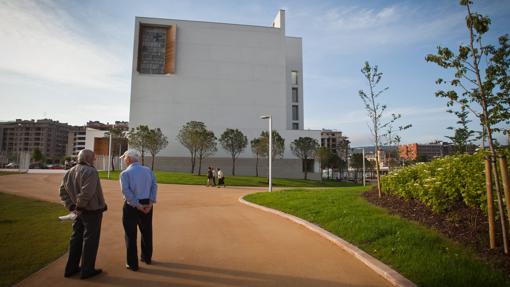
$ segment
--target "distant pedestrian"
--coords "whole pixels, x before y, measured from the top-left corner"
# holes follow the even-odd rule
[[[78,164],[68,170],[60,187],[60,197],[68,210],[77,214],[77,217],[73,224],[73,230],[70,238],[68,260],[65,268],[64,277],[70,277],[77,273],[81,273],[81,279],[86,279],[102,273],[102,269],[95,269],[95,263],[100,239],[100,235],[103,213],[107,208],[97,170],[93,165],[95,160],[95,156],[93,151],[86,149],[82,149],[78,155]]]
[[[225,187],[224,179],[225,181],[225,179],[223,171],[219,168],[218,169],[218,189],[221,186]]]
[[[124,198],[124,202],[122,219],[125,232],[126,252],[127,250],[126,262],[127,260],[126,268],[136,272],[139,269],[137,247],[137,226],[141,234],[141,261],[151,265],[152,260],[153,246],[153,232],[152,227],[153,209],[153,205],[156,201],[157,186],[155,177],[151,170],[139,163],[139,155],[137,151],[133,150],[127,150],[121,157],[127,168],[120,175],[120,182],[121,188]]]
[[[212,186],[213,184],[213,172],[211,167],[209,165],[207,173],[207,187]]]
[[[213,173],[213,186],[216,186],[217,180],[216,181],[217,177],[217,169],[213,167],[212,171]]]

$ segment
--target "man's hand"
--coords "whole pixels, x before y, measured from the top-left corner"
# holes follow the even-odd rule
[[[142,211],[146,214],[147,214],[151,211],[152,207],[152,203],[151,203],[147,205],[144,205],[144,211]]]
[[[135,207],[140,211],[145,213],[145,206],[140,204]]]

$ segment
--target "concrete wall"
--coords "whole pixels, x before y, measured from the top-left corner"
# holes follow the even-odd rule
[[[301,160],[297,159],[275,159],[272,164],[273,176],[275,178],[303,178],[305,174],[301,172],[302,168]],[[191,161],[189,157],[156,157],[155,170],[161,170],[183,172],[191,172]],[[212,166],[223,170],[226,176],[232,176],[232,158],[206,158],[202,163],[201,173],[206,175],[208,166]],[[254,176],[256,167],[256,158],[241,158],[236,160],[236,176]],[[268,177],[268,160],[264,158],[259,158],[259,164],[258,168],[259,176],[264,177]],[[319,172],[315,173],[308,173],[308,179],[320,179]],[[145,165],[150,167],[153,159],[149,156],[145,156]],[[198,174],[198,159],[196,163],[195,174]]]
[[[249,141],[259,136],[261,132],[268,129],[268,121],[259,119],[261,115],[272,114],[273,126],[285,139],[286,145],[284,159],[297,159],[290,151],[290,142],[301,136],[310,136],[320,140],[320,131],[291,130],[291,105],[290,70],[299,70],[300,129],[303,129],[303,92],[301,39],[285,37],[284,27],[285,13],[280,10],[278,24],[281,28],[164,19],[144,18],[136,18],[134,38],[132,80],[129,124],[131,128],[141,125],[147,125],[152,128],[161,128],[162,132],[168,137],[169,145],[157,155],[162,158],[162,169],[187,169],[176,166],[179,161],[168,160],[168,164],[163,164],[167,159],[188,157],[188,150],[175,140],[178,132],[185,123],[192,120],[204,122],[218,137],[228,128],[237,128],[247,136]],[[139,29],[141,24],[147,25],[176,26],[175,74],[142,74],[137,71]],[[218,145],[218,152],[212,157],[219,161],[230,158],[229,154]],[[239,158],[249,161],[253,158],[249,145]],[[291,173],[295,175],[301,173],[301,162],[298,170],[295,164]],[[241,167],[248,174],[249,167]]]

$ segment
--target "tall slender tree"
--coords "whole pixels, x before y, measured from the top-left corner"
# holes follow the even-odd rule
[[[461,106],[461,111],[450,111],[455,114],[458,118],[457,122],[458,126],[457,128],[452,127],[448,127],[449,130],[454,130],[454,134],[451,136],[446,136],[446,138],[450,139],[454,145],[456,152],[461,153],[467,153],[467,147],[473,143],[475,132],[468,127],[468,124],[472,121],[468,119],[469,111],[463,106]]]
[[[204,130],[206,131],[201,131],[198,136],[199,142],[197,152],[197,154],[199,162],[198,171],[198,175],[201,175],[201,168],[203,159],[207,158],[213,154],[217,151],[217,143],[216,141],[217,139],[213,132],[208,130]]]
[[[151,166],[151,170],[154,170],[154,166],[156,158],[156,154],[157,154],[168,145],[168,141],[167,138],[162,132],[160,128],[155,128],[157,129],[151,129],[148,134],[147,145],[147,149],[151,154],[152,159]]]
[[[308,137],[300,137],[292,142],[290,146],[291,150],[296,156],[302,160],[302,164],[304,171],[304,179],[307,180],[308,168],[309,163],[309,159],[313,159],[316,150],[319,146],[318,142],[314,138]]]
[[[397,120],[402,116],[399,114],[392,114],[390,119],[386,120],[384,116],[387,106],[380,103],[378,99],[385,91],[389,89],[388,87],[378,90],[377,87],[382,77],[383,73],[378,71],[378,66],[372,66],[366,61],[361,71],[368,83],[369,88],[367,92],[360,90],[359,95],[364,104],[370,120],[369,128],[373,137],[373,141],[375,145],[375,154],[380,150],[381,142],[381,138],[384,134],[387,128],[393,124]],[[376,164],[376,171],[378,194],[380,198],[382,195],[381,191],[380,160],[377,155],[375,158]],[[399,127],[400,131],[411,127],[409,125]]]
[[[253,154],[255,154],[256,158],[256,162],[255,166],[256,174],[257,178],[259,176],[258,169],[259,162],[259,158],[262,157],[267,156],[263,153],[268,149],[266,147],[268,144],[264,142],[263,141],[261,138],[254,138],[250,143],[251,149]]]
[[[315,152],[315,154],[316,158],[319,160],[320,172],[320,177],[322,182],[323,180],[323,170],[331,154],[331,152],[327,147],[321,146],[323,147],[318,147]]]
[[[276,130],[272,130],[272,159],[274,159],[278,157],[283,158],[284,153],[285,149],[285,139],[281,137],[281,136]],[[269,132],[267,131],[263,131],[260,136],[260,138],[265,144],[266,142],[264,153],[265,156],[268,157],[269,141]]]
[[[147,140],[149,136],[149,131],[150,133],[149,127],[146,125],[139,125],[138,127],[134,128],[132,128],[130,132],[128,134],[128,142],[131,147],[138,150],[141,153],[142,165],[144,165],[144,159],[145,153],[147,150]]]
[[[191,121],[184,124],[182,128],[180,129],[176,138],[190,153],[191,169],[191,173],[193,174],[195,170],[196,162],[197,155],[201,145],[202,135],[207,131],[204,123],[197,121]]]
[[[426,61],[435,63],[442,68],[450,70],[454,73],[452,80],[437,79],[435,84],[446,85],[447,89],[437,91],[435,96],[446,98],[448,106],[458,105],[463,106],[479,119],[482,129],[482,148],[484,148],[483,141],[487,140],[490,156],[490,168],[497,196],[502,230],[505,253],[508,253],[506,234],[506,228],[503,213],[503,206],[498,169],[496,163],[496,156],[495,141],[492,133],[499,131],[499,124],[510,124],[510,45],[508,41],[508,34],[498,37],[499,47],[483,42],[483,35],[488,32],[491,21],[489,17],[480,14],[471,10],[472,0],[461,0],[460,4],[466,8],[466,24],[468,35],[468,45],[460,45],[456,54],[447,47],[437,47],[437,54],[430,54],[426,56]],[[495,247],[494,238],[490,238],[491,248]],[[494,212],[489,209],[489,217]],[[493,195],[488,194],[488,198]],[[488,192],[492,192],[489,188]]]
[[[246,147],[248,143],[247,137],[243,133],[237,129],[231,129],[227,128],[221,136],[219,140],[222,146],[226,151],[230,152],[232,159],[232,175],[235,176],[235,168],[236,160],[240,154]]]

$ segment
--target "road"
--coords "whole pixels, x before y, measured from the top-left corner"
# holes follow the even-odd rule
[[[80,280],[78,276],[68,279],[63,277],[66,254],[18,284],[22,286],[178,286],[186,287],[211,286],[378,286],[389,286],[388,282],[350,255],[323,238],[298,225],[274,215],[240,204],[237,199],[242,195],[264,190],[260,188],[242,188],[238,187],[216,188],[201,186],[171,185],[159,184],[158,203],[154,206],[154,253],[152,266],[140,262],[140,270],[135,272],[125,269],[125,248],[121,217],[122,197],[117,181],[102,180],[102,184],[109,210],[104,215],[100,245],[96,267],[104,270],[103,274],[88,280]],[[0,176],[0,192],[9,193],[59,203],[58,188],[63,174],[21,174],[17,175]]]

